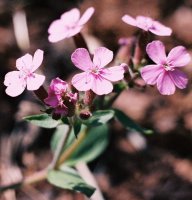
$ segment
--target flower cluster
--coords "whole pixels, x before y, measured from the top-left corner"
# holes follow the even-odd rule
[[[52,80],[48,91],[48,96],[44,101],[45,103],[53,108],[54,108],[53,114],[55,115],[64,116],[71,116],[74,114],[76,101],[77,101],[77,93],[73,94],[73,93],[68,91],[68,86],[67,82],[64,81],[59,78],[56,78]]]
[[[72,79],[71,84],[80,92],[91,91],[97,95],[105,95],[110,94],[113,90],[113,82],[121,81],[124,77],[125,69],[125,64],[120,64],[109,67],[105,67],[113,60],[113,52],[105,47],[100,47],[95,50],[92,57],[86,48],[78,48],[71,54],[71,60],[74,65],[83,72],[76,74]],[[157,40],[149,43],[146,47],[146,51],[149,57],[156,64],[146,65],[140,69],[141,75],[146,84],[152,85],[156,85],[160,93],[164,95],[172,95],[175,91],[176,87],[182,89],[186,87],[188,81],[187,77],[179,68],[188,64],[191,58],[183,46],[174,47],[166,57],[165,48],[162,42]],[[45,76],[34,73],[41,64],[43,60],[43,50],[38,49],[35,53],[33,58],[29,53],[16,60],[16,67],[19,71],[13,71],[6,74],[5,78],[4,85],[7,86],[6,93],[13,97],[20,95],[26,87],[29,90],[38,90],[45,80]],[[86,10],[84,14],[80,17],[80,11],[76,8],[73,9],[61,15],[61,18],[52,22],[48,30],[49,36],[48,38],[50,42],[57,42],[63,39],[74,36],[80,32],[87,21],[90,19],[94,12],[94,8],[91,7]],[[52,80],[48,90],[48,96],[44,101],[46,105],[50,106],[53,110],[53,114],[61,116],[72,116],[75,111],[75,105],[78,100],[78,94],[70,92],[68,83],[58,78]],[[138,16],[135,19],[129,15],[124,15],[121,19],[126,23],[135,26],[145,31],[161,36],[171,36],[172,30],[159,22],[154,20],[150,17]]]

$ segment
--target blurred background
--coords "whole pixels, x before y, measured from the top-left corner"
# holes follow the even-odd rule
[[[158,20],[173,29],[172,37],[155,37],[165,43],[168,51],[175,46],[184,45],[192,55],[192,0],[101,0],[87,0],[83,1],[71,0],[44,1],[32,0],[0,0],[0,120],[0,185],[19,181],[25,176],[29,175],[47,166],[51,160],[50,141],[53,131],[39,128],[23,121],[24,116],[40,113],[42,106],[30,92],[26,91],[18,97],[12,98],[5,94],[4,77],[6,73],[15,69],[15,60],[27,52],[33,54],[37,48],[45,51],[43,64],[41,67],[42,73],[47,76],[45,86],[47,87],[52,78],[59,77],[65,80],[69,80],[76,70],[69,58],[75,48],[72,38],[56,43],[49,43],[47,29],[52,21],[59,18],[62,13],[74,7],[79,7],[82,12],[92,5],[96,10],[93,16],[86,25],[82,32],[91,50],[102,45],[116,52],[119,48],[118,40],[123,37],[130,37],[137,29],[122,22],[121,18],[124,14],[149,16]],[[114,124],[111,130],[109,145],[104,153],[95,161],[89,164],[104,195],[105,199],[114,200],[192,200],[192,93],[191,89],[192,79],[192,62],[184,68],[190,79],[188,86],[185,90],[179,90],[172,96],[161,96],[155,87],[148,87],[144,90],[139,88],[133,88],[122,93],[113,106],[122,110],[144,127],[154,129],[154,134],[143,136],[134,133],[129,133],[118,124]],[[10,190],[0,195],[0,199],[5,200],[74,200],[84,200],[83,195],[60,190],[44,181],[35,185],[16,190]]]

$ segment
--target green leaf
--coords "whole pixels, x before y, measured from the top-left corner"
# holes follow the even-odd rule
[[[51,147],[52,151],[55,151],[56,147],[57,149],[57,144],[58,144],[63,134],[66,134],[68,130],[69,126],[64,124],[65,125],[61,125],[57,126],[57,127],[51,139]]]
[[[61,171],[55,170],[51,170],[48,172],[48,176],[47,178],[50,183],[60,188],[72,190],[78,192],[80,192],[84,194],[88,197],[91,197],[95,190],[95,188],[87,184],[80,176],[77,171],[71,168],[66,168],[66,167]]]
[[[115,113],[115,116],[120,123],[126,128],[132,130],[142,133],[146,134],[150,134],[154,132],[152,130],[148,130],[143,128],[139,125],[132,119],[126,115],[126,114],[121,111],[117,109],[114,109]]]
[[[54,128],[58,126],[58,125],[62,123],[61,120],[56,120],[52,119],[52,117],[50,115],[46,114],[41,114],[37,115],[33,115],[25,117],[24,116],[24,120],[28,121],[37,126],[44,128]]]
[[[65,162],[65,165],[73,166],[78,162],[80,161],[89,162],[93,160],[97,157],[104,151],[108,144],[109,138],[108,127],[105,123],[105,125],[94,127],[89,129],[87,134],[83,141],[78,147],[72,154]]]
[[[76,138],[79,133],[80,132],[82,123],[81,122],[79,119],[76,119],[73,125],[73,127],[75,136]]]
[[[92,116],[93,117],[91,117],[87,120],[82,120],[82,123],[86,124],[88,126],[99,126],[103,124],[106,124],[109,120],[113,118],[115,113],[113,110],[97,110],[99,111],[94,112]]]

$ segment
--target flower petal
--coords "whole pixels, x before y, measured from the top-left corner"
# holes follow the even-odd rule
[[[83,25],[90,19],[93,14],[95,10],[93,7],[91,7],[87,9],[84,13],[80,19],[78,23],[78,25]]]
[[[20,77],[20,72],[18,71],[14,71],[7,73],[5,76],[4,85],[7,86],[6,91],[6,93],[10,96],[15,97],[21,94],[24,90],[26,86],[26,82],[22,79]]]
[[[111,93],[113,89],[113,86],[111,82],[103,78],[98,76],[99,77],[95,77],[92,85],[92,88],[90,89],[94,90],[92,91],[98,95],[102,95]]]
[[[100,47],[96,49],[94,53],[93,61],[94,65],[100,68],[104,67],[105,66],[112,61],[113,57],[113,52],[110,50],[104,47]]]
[[[53,94],[51,96],[50,93],[48,97],[44,99],[44,102],[48,105],[52,106],[54,108],[58,106],[59,102],[57,96]]]
[[[71,58],[72,61],[75,66],[84,71],[86,71],[92,68],[93,64],[90,57],[89,52],[88,53],[87,49],[83,48],[79,48],[77,49],[72,53]]]
[[[157,35],[162,36],[170,36],[172,32],[172,29],[166,26],[165,26],[157,21],[153,21],[153,23],[151,27],[150,26],[149,31]]]
[[[181,71],[177,69],[174,69],[176,70],[170,72],[169,74],[171,78],[174,83],[178,88],[182,89],[186,88],[187,82],[188,84],[188,79],[186,74]]]
[[[123,79],[124,77],[124,71],[125,73],[124,67],[120,65],[121,66],[116,66],[108,68],[103,69],[102,74],[101,72],[101,76],[108,80],[113,81],[118,81]]]
[[[162,66],[158,65],[148,65],[144,67],[141,70],[141,75],[145,82],[150,85],[155,85],[157,82],[157,80],[160,74],[164,72],[164,70]]]
[[[80,26],[78,25],[74,27],[67,30],[66,29],[67,32],[66,37],[68,38],[73,36],[80,32],[83,27],[84,26]]]
[[[148,44],[146,48],[147,53],[150,58],[157,64],[165,64],[166,62],[166,56],[164,44],[161,41],[157,40],[155,41],[154,41]]]
[[[175,67],[181,67],[186,65],[190,62],[191,58],[185,47],[182,46],[178,46],[174,48],[169,52],[167,59],[168,63],[174,66]]]
[[[86,91],[91,89],[93,81],[93,79],[92,75],[85,72],[82,73],[78,74],[76,74],[72,79],[72,85],[79,91]]]
[[[136,20],[132,17],[129,15],[125,15],[121,18],[123,19],[121,20],[128,24],[134,26],[136,26]]]
[[[65,26],[66,25],[70,25],[75,23],[79,20],[80,16],[80,12],[79,9],[75,8],[74,9],[70,9],[72,10],[66,12],[61,15],[61,19]]]
[[[32,72],[34,72],[41,64],[43,60],[43,56],[44,52],[41,50],[40,49],[36,50],[36,51],[33,58],[33,67]]]
[[[52,42],[57,42],[67,37],[68,33],[68,31],[65,27],[64,23],[60,20],[56,20],[52,22],[48,30],[49,35],[50,34],[48,38],[49,41]]]
[[[170,73],[165,71],[164,73],[160,74],[160,75],[157,80],[157,87],[159,91],[162,95],[170,95],[174,94],[176,88],[174,83],[169,75],[169,74]]]
[[[146,31],[148,31],[150,26],[152,25],[153,21],[153,19],[149,17],[141,16],[137,16],[136,19],[136,23],[137,27],[138,27]]]
[[[27,77],[27,89],[30,90],[35,90],[39,89],[39,88],[43,83],[45,80],[45,76],[34,73],[33,72],[33,76]]]
[[[18,70],[31,69],[33,63],[32,62],[32,56],[29,54],[25,54],[25,55],[21,57],[16,60],[16,67]]]

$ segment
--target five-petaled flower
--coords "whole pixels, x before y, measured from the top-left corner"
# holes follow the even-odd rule
[[[111,81],[114,82],[121,80],[124,76],[124,68],[122,65],[118,66],[108,67],[110,68],[104,68],[107,64],[111,62],[113,58],[113,52],[108,49],[104,47],[99,47],[101,48],[96,49],[93,56],[93,63],[90,57],[89,52],[84,48],[79,48],[75,50],[71,57],[71,59],[74,65],[78,68],[84,71],[85,72],[75,75],[72,79],[72,84],[77,90],[82,91],[86,91],[91,90],[98,95],[103,95],[112,92],[113,88]]]
[[[168,27],[165,26],[159,22],[152,19],[153,18],[142,16],[137,16],[134,20],[134,18],[128,15],[124,15],[122,18],[122,20],[126,23],[130,25],[135,26],[139,28],[144,30],[145,31],[149,31],[156,35],[163,36],[170,36],[172,32],[172,29]]]
[[[178,46],[174,48],[169,52],[168,56],[166,56],[164,44],[160,41],[153,41],[147,45],[146,50],[148,55],[156,64],[144,66],[141,70],[141,75],[144,80],[147,84],[153,85],[157,84],[157,87],[160,93],[164,95],[170,95],[174,93],[176,88],[177,87],[181,89],[183,89],[186,87],[188,80],[186,75],[181,71],[177,68],[187,65],[190,61],[190,56],[187,52],[185,48],[182,46]]]
[[[50,42],[57,42],[66,38],[72,37],[73,36],[80,32],[83,27],[83,26],[90,18],[93,14],[94,13],[94,9],[93,7],[89,7],[82,16],[80,19],[80,13],[79,9],[75,8],[61,15],[61,18],[52,22],[48,30],[49,36],[48,38]]]
[[[37,90],[43,83],[45,79],[45,76],[34,73],[34,72],[41,64],[43,60],[43,51],[39,49],[35,52],[33,59],[32,56],[30,54],[26,54],[16,60],[16,68],[20,71],[16,71],[8,72],[5,76],[4,85],[7,86],[6,91],[6,93],[10,96],[15,97],[21,94],[27,86],[28,91],[29,90]]]
[[[68,86],[67,82],[64,81],[59,78],[56,78],[52,80],[48,91],[48,96],[44,101],[45,103],[53,108],[55,108],[54,109],[53,113],[60,116],[68,116],[74,113],[75,106],[77,99],[77,93],[74,94],[68,91]]]

